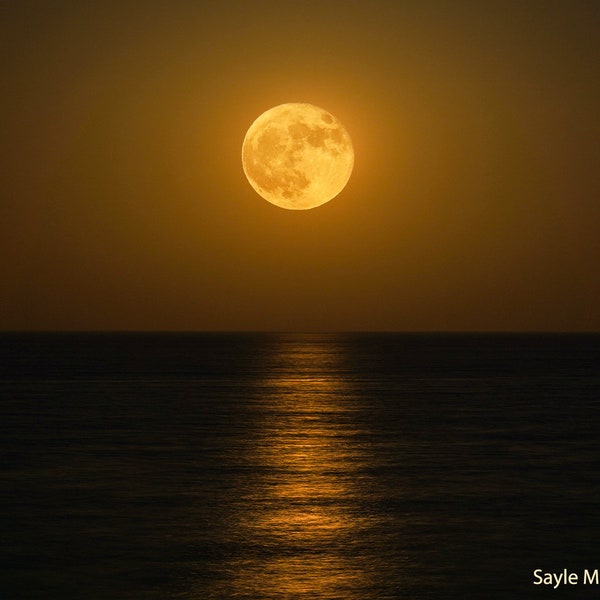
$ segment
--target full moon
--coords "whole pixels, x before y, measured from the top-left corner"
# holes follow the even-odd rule
[[[328,202],[340,193],[349,180],[354,165],[354,153],[350,136],[340,122],[326,110],[307,103],[286,103],[272,108],[263,113],[252,123],[245,136],[242,148],[242,163],[245,174],[250,184],[259,195],[273,204],[286,209],[303,210],[314,208]]]

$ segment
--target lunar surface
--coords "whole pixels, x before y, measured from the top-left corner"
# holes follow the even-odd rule
[[[305,103],[288,103],[271,108],[256,119],[247,131],[242,148],[242,165],[248,181],[258,194],[273,204],[286,209],[302,210],[314,208],[329,201],[340,193],[347,183],[353,169],[354,155],[351,139],[344,127],[333,115],[321,108]]]

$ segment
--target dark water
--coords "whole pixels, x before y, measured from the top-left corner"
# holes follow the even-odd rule
[[[579,572],[581,584],[569,587],[569,597],[598,597],[600,586],[581,585],[582,570],[600,568],[600,336],[567,335],[227,334],[3,334],[0,338],[0,429],[2,440],[0,598],[373,599],[565,597],[564,591],[533,585],[533,570]]]

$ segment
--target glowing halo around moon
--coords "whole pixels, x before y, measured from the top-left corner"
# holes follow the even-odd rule
[[[248,129],[242,147],[242,163],[245,174],[250,184],[259,195],[273,204],[285,209],[302,210],[314,208],[328,202],[340,193],[349,180],[354,165],[354,153],[351,138],[341,123],[331,114],[322,108],[306,103],[286,103],[272,108],[260,115]]]

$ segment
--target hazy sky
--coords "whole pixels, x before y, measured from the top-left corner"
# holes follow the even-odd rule
[[[80,2],[5,0],[0,3],[1,134],[0,139],[0,329],[359,330],[600,330],[600,4],[596,0],[528,1],[306,1],[298,2],[158,1]],[[264,110],[286,101],[318,104],[339,118],[352,136],[356,155],[354,172],[346,189],[330,203],[309,211],[283,211],[260,198],[246,182],[239,157],[247,126]]]

